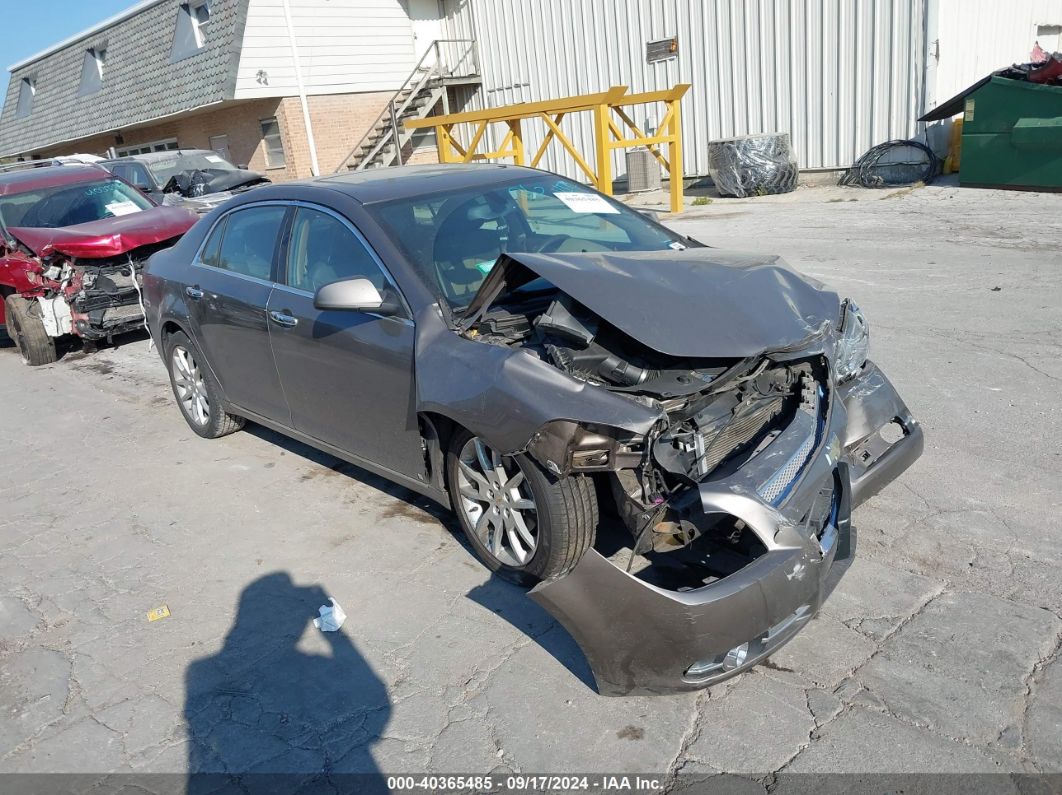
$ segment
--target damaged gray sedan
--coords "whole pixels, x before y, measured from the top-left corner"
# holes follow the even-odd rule
[[[811,619],[822,601],[831,567],[849,553],[850,511],[916,461],[923,447],[921,429],[882,372],[868,360],[869,326],[859,307],[790,270],[776,258],[723,252],[685,238],[589,188],[548,173],[509,166],[479,165],[387,169],[258,188],[206,216],[175,247],[152,257],[144,281],[149,326],[170,373],[177,404],[195,433],[220,437],[251,419],[394,481],[453,509],[471,545],[490,569],[535,584],[530,595],[570,630],[588,658],[601,693],[668,692],[712,685],[765,659]]]

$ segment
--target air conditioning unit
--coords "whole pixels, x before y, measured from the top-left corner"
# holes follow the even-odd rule
[[[661,166],[655,157],[647,148],[640,147],[626,151],[626,163],[628,179],[628,190],[633,193],[658,189],[662,186]]]

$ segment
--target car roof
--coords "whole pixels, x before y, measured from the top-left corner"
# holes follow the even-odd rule
[[[162,160],[173,159],[181,155],[194,154],[211,154],[216,155],[217,153],[212,150],[196,149],[179,149],[154,152],[148,152],[111,159],[105,162],[116,162],[134,160],[148,163]]]
[[[0,173],[0,195],[11,195],[55,186],[113,179],[112,175],[104,169],[95,165],[57,165],[30,168]]]
[[[503,164],[482,163],[478,164],[440,164],[393,167],[349,172],[321,177],[300,183],[284,183],[280,186],[294,184],[327,187],[350,196],[363,204],[368,204],[436,193],[499,184],[526,177],[540,177],[548,173],[539,170]]]

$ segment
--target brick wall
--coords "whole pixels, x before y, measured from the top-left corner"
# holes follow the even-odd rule
[[[175,137],[182,148],[210,148],[210,136],[227,135],[229,150],[234,163],[262,173],[277,182],[309,178],[311,174],[309,147],[298,97],[233,101],[162,123],[119,131],[126,147]],[[313,95],[308,100],[321,174],[331,173],[361,138],[391,98],[389,93]],[[116,131],[33,153],[45,157],[77,153],[88,153],[106,156],[108,148],[116,145]],[[284,146],[286,165],[280,168],[267,168],[259,120],[277,117]]]

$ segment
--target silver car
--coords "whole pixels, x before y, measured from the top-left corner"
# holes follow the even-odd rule
[[[582,646],[602,693],[663,692],[707,686],[754,665],[792,637],[817,612],[834,562],[848,555],[851,509],[910,466],[922,451],[922,430],[883,373],[868,358],[869,326],[856,304],[791,271],[778,258],[719,251],[683,237],[604,195],[553,174],[508,165],[391,168],[259,188],[206,215],[175,247],[152,257],[144,281],[149,326],[169,371],[178,406],[194,431],[207,439],[231,433],[250,419],[368,469],[452,508],[472,547],[490,569],[533,585],[530,595],[560,620]]]

